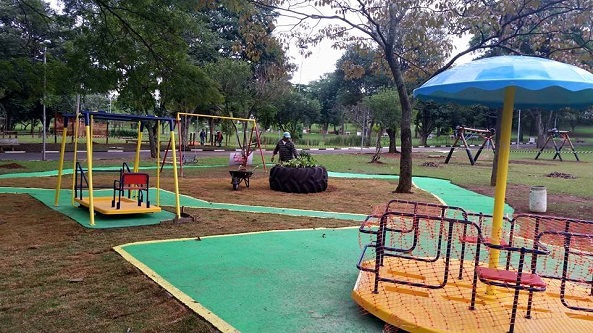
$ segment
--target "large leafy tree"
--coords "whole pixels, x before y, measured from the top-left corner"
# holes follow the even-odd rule
[[[361,128],[373,128],[377,119],[372,114],[368,114],[368,107],[361,107],[360,103],[363,102],[364,98],[375,94],[386,87],[391,86],[392,82],[390,78],[381,66],[383,64],[377,59],[378,53],[371,49],[354,46],[348,48],[344,54],[336,63],[337,68],[336,75],[341,78],[341,85],[339,93],[339,102],[343,105],[351,110],[350,114],[356,117],[349,119],[361,124]],[[364,131],[366,135],[366,142],[370,143],[372,131]]]
[[[274,100],[289,90],[288,73],[291,67],[284,55],[284,51],[272,33],[274,28],[272,15],[269,10],[254,7],[244,4],[240,6],[229,6],[219,2],[200,2],[198,16],[211,31],[212,38],[209,47],[194,45],[191,50],[201,50],[197,52],[190,52],[196,61],[204,65],[208,73],[216,83],[220,93],[225,99],[204,109],[204,113],[248,118],[255,117],[266,120],[275,118]],[[195,58],[201,55],[208,55],[205,57]],[[246,132],[242,140],[246,141]]]
[[[338,97],[342,81],[339,75],[335,72],[333,73],[325,74],[322,78],[309,84],[309,89],[312,96],[319,101],[321,107],[320,111],[320,115],[317,121],[321,126],[323,135],[327,135],[330,124],[336,126],[341,124],[341,122],[343,115],[343,109],[338,104]]]
[[[55,14],[45,2],[36,0],[28,1],[6,1],[0,2],[0,110],[6,116],[9,129],[19,122],[35,121],[42,118],[42,101],[45,90],[50,92],[53,80],[48,80],[48,84],[44,90],[43,80],[45,75],[49,76],[53,72],[48,67],[54,64],[43,65],[44,48],[53,46],[43,44],[44,40],[50,39],[56,30],[53,20]]]
[[[119,3],[98,0],[74,1],[66,0],[64,10],[66,15],[75,19],[76,24],[73,28],[76,32],[70,54],[69,66],[77,73],[76,84],[80,86],[80,93],[99,92],[106,93],[112,89],[118,92],[118,104],[136,114],[152,114],[163,116],[180,111],[192,111],[200,103],[218,101],[220,97],[215,90],[211,89],[214,84],[205,74],[199,65],[192,61],[188,55],[191,43],[204,34],[197,34],[199,23],[191,14],[194,7],[184,1],[171,3],[149,0],[138,0]],[[152,152],[156,153],[154,135],[158,129],[154,123],[149,132]]]
[[[299,44],[315,44],[325,38],[333,39],[339,47],[353,42],[371,45],[379,49],[390,70],[397,89],[402,110],[401,134],[402,150],[399,182],[395,192],[410,192],[412,187],[412,155],[411,132],[412,106],[404,73],[410,70],[417,70],[428,77],[449,68],[458,58],[474,51],[503,47],[507,47],[509,41],[531,36],[531,43],[548,45],[551,52],[564,52],[581,48],[589,43],[590,14],[593,2],[575,0],[557,1],[508,0],[492,2],[457,0],[404,0],[395,2],[383,0],[353,1],[341,0],[250,0],[261,6],[278,10],[280,14],[297,18],[300,29],[292,29],[303,33],[294,37],[300,38]],[[478,43],[453,53],[453,41],[446,36],[458,36],[464,34],[479,36]],[[310,28],[322,22],[328,23],[315,35]],[[581,40],[564,38],[567,33],[580,36]],[[450,56],[448,62],[443,62],[443,55]]]
[[[282,96],[276,103],[276,121],[275,125],[283,131],[291,132],[294,139],[300,139],[303,128],[302,124],[312,124],[319,116],[321,107],[319,101],[306,96],[307,95],[302,92],[293,89],[293,91]]]
[[[375,124],[379,126],[379,130],[378,133],[380,137],[384,129],[389,136],[389,153],[396,153],[396,142],[395,137],[401,121],[401,110],[398,105],[398,97],[397,92],[393,89],[382,89],[375,94],[370,96],[365,99],[365,103],[368,107]],[[377,138],[377,150],[372,160],[373,162],[378,160],[381,152],[379,143],[381,139]]]

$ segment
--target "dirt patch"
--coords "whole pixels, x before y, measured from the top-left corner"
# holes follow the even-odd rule
[[[113,246],[140,241],[202,237],[212,235],[231,234],[269,230],[357,226],[356,222],[340,220],[202,209],[184,209],[185,214],[197,217],[196,222],[178,223],[169,222],[146,227],[93,230],[86,229],[62,214],[56,212],[26,194],[0,194],[0,234],[4,235],[0,250],[6,256],[0,262],[2,299],[2,310],[0,314],[0,332],[127,332],[217,332],[210,325],[176,300],[172,296],[111,250]],[[373,180],[331,179],[325,192],[311,194],[295,194],[270,191],[266,172],[255,172],[249,188],[241,186],[237,192],[233,190],[227,168],[209,168],[209,170],[188,169],[179,182],[182,193],[209,201],[368,214],[377,205],[394,198],[416,201],[437,203],[432,195],[419,191],[413,194],[392,194],[397,182]],[[38,187],[51,188],[55,185],[56,177],[0,179],[0,186]],[[113,174],[96,173],[96,183],[113,184]],[[160,183],[172,191],[171,172],[165,171]],[[63,178],[63,188],[70,189],[72,178],[69,174]]]
[[[558,172],[553,172],[551,173],[546,175],[546,177],[554,178],[571,179],[576,179],[576,177],[570,174]]]
[[[5,169],[25,169],[27,168],[17,163],[9,163],[7,164],[0,165],[0,168]]]
[[[549,165],[554,165],[554,164],[537,161],[521,160],[511,160],[510,159],[509,164],[526,165],[538,165],[542,166]]]
[[[439,166],[439,164],[434,162],[425,162],[420,165],[420,166],[427,167],[433,167],[438,168]]]

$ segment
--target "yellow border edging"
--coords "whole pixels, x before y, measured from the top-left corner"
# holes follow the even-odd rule
[[[122,248],[125,246],[134,244],[158,242],[160,241],[150,241],[148,242],[144,242],[132,243],[113,247],[114,250],[130,263],[142,271],[147,276],[166,290],[185,305],[191,309],[222,332],[225,333],[235,333],[240,331],[235,328],[193,299],[171,284],[147,266],[135,258]]]
[[[193,240],[197,239],[193,237],[191,238],[182,238],[162,240],[141,241],[119,245],[112,248],[130,263],[142,271],[148,277],[161,286],[176,298],[223,333],[234,333],[241,332],[219,317],[207,308],[202,305],[196,300],[192,298],[171,284],[150,268],[127,252],[124,247],[134,245]],[[309,228],[285,230],[272,230],[233,234],[214,235],[201,237],[199,238],[212,238],[247,235],[280,232],[296,231],[337,229],[351,229],[358,228],[358,226],[353,227],[331,228]]]

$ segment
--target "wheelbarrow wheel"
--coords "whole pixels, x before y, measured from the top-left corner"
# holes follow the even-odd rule
[[[240,180],[238,177],[234,177],[233,176],[232,181],[233,190],[238,190],[239,186]]]

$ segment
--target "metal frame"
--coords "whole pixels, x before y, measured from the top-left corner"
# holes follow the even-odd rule
[[[542,278],[561,279],[560,301],[568,309],[593,313],[593,308],[572,305],[568,303],[566,293],[566,282],[588,283],[590,295],[593,296],[593,275],[589,281],[568,276],[568,267],[571,256],[584,256],[593,258],[593,250],[582,251],[571,249],[571,241],[577,238],[593,240],[593,234],[586,234],[571,231],[574,225],[578,224],[587,229],[593,228],[593,221],[528,214],[519,214],[511,220],[504,218],[511,225],[508,242],[498,238],[494,239],[484,236],[481,227],[485,218],[493,218],[492,216],[479,213],[467,213],[461,208],[425,203],[419,203],[396,199],[389,201],[384,212],[380,214],[368,215],[359,228],[360,233],[375,235],[369,244],[364,245],[357,263],[357,269],[374,273],[374,293],[379,293],[379,283],[384,282],[430,289],[444,288],[448,282],[454,226],[461,225],[463,235],[460,238],[462,248],[460,261],[464,260],[465,249],[470,243],[475,245],[474,266],[470,311],[475,309],[477,289],[477,281],[485,282],[487,293],[491,285],[515,289],[509,327],[509,332],[514,332],[520,290],[529,291],[526,318],[531,318],[533,293],[545,291],[546,285]],[[444,275],[439,277],[440,284],[417,283],[404,280],[382,277],[379,270],[384,264],[384,257],[395,257],[407,260],[433,262],[440,257],[444,246]],[[561,236],[563,241],[563,250],[562,271],[560,276],[538,273],[537,258],[549,255],[550,251],[540,241],[545,235]],[[436,254],[436,258],[428,258],[414,255],[420,232],[419,225],[420,221],[437,225],[439,233],[434,242]],[[517,246],[513,245],[517,228],[514,226],[524,218],[533,219],[533,245]],[[506,266],[500,269],[491,266],[487,268],[480,260],[480,250],[482,245],[488,248],[490,264],[494,253],[498,262],[499,251],[507,254]],[[412,246],[398,247],[386,246],[387,233],[399,234],[412,233]],[[412,221],[412,227],[399,228],[388,226],[395,216]],[[519,262],[516,271],[510,270],[511,256],[514,252],[519,254]],[[419,206],[437,208],[441,213],[433,214],[419,213]],[[370,247],[375,249],[374,259],[366,260],[372,264],[364,264],[365,255]],[[477,235],[473,241],[462,240],[468,233],[468,227],[473,229],[471,235]],[[461,218],[451,217],[453,212],[461,212]],[[396,203],[407,206],[394,208]],[[372,219],[379,219],[378,224],[372,223]],[[462,262],[460,267],[459,278],[461,279]],[[546,224],[554,222],[553,226]],[[531,257],[529,262],[527,256]]]
[[[93,157],[92,124],[95,119],[106,120],[112,120],[134,122],[138,122],[138,135],[136,149],[136,155],[134,165],[134,172],[138,172],[140,157],[140,148],[142,140],[142,130],[146,123],[155,121],[159,124],[164,122],[169,124],[171,141],[175,143],[175,121],[173,118],[124,114],[119,114],[100,112],[83,111],[75,114],[64,114],[64,129],[62,132],[62,137],[58,175],[58,181],[56,187],[54,203],[55,207],[59,205],[59,193],[61,189],[61,185],[65,152],[68,122],[72,118],[74,125],[74,134],[75,138],[74,143],[73,169],[76,174],[80,167],[81,177],[84,177],[88,185],[89,198],[88,203],[90,222],[91,226],[95,225],[94,189],[93,184]],[[86,136],[86,154],[88,166],[87,165],[86,176],[83,175],[83,170],[77,160],[78,138],[78,124],[81,117],[84,119]],[[176,206],[176,216],[180,219],[180,205],[176,153],[173,151],[173,163]],[[72,205],[76,200],[76,190],[77,177],[73,177],[72,192]],[[157,189],[157,207],[160,199],[159,188],[160,190],[160,179],[158,171],[157,173],[156,187]],[[160,130],[157,135],[157,171],[158,167],[160,150]]]
[[[190,117],[217,119],[239,121],[250,123],[252,124],[251,130],[251,134],[249,140],[249,145],[245,144],[243,145],[247,147],[242,147],[242,152],[244,160],[242,167],[246,168],[247,158],[251,152],[251,147],[253,143],[253,133],[255,130],[255,145],[260,152],[261,157],[264,171],[266,170],[265,160],[261,146],[260,133],[257,126],[257,121],[254,119],[241,118],[225,116],[218,116],[201,114],[178,112],[176,118],[177,123],[181,126],[181,116],[192,116]],[[183,156],[182,149],[183,144],[181,136],[181,129],[179,132],[179,155],[181,160],[183,160]],[[180,172],[183,177],[183,167],[180,163]],[[175,145],[172,145],[173,149],[175,149]]]
[[[493,139],[496,134],[494,129],[490,129],[486,130],[470,128],[462,126],[457,126],[455,133],[456,140],[452,145],[449,153],[446,158],[444,163],[447,165],[451,157],[459,140],[462,140],[463,146],[465,149],[471,164],[473,166],[478,159],[482,151],[486,144],[490,144],[495,151],[495,145],[492,139]],[[482,144],[474,157],[473,157],[466,140],[466,131],[478,134],[478,135],[484,139]]]
[[[576,161],[580,161],[577,153],[570,139],[569,135],[569,131],[560,131],[556,129],[552,129],[547,132],[548,135],[545,143],[536,155],[535,160],[537,160],[543,151],[547,146],[548,142],[551,140],[553,144],[555,151],[555,155],[554,153],[553,160],[555,160],[557,156],[560,161],[563,161],[560,153],[565,144],[567,141],[576,159]],[[562,143],[558,146],[555,139],[559,137],[563,139]]]

